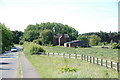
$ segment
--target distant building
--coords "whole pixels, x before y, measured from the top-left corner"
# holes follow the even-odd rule
[[[82,41],[77,40],[73,41],[64,43],[64,47],[73,47],[78,46],[85,47],[89,47],[89,45],[88,41]]]
[[[64,43],[69,41],[69,35],[67,34],[56,34],[58,35],[54,35],[53,38],[53,45],[57,45],[64,46]]]

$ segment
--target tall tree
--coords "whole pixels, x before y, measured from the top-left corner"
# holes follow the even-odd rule
[[[81,41],[89,41],[88,37],[83,35],[79,35],[77,39]]]
[[[13,46],[13,33],[7,28],[6,28],[4,24],[0,24],[0,27],[2,27],[2,52],[4,52],[12,47],[10,46]]]
[[[23,36],[23,32],[21,31],[15,30],[17,31],[12,31],[13,33],[13,43],[15,44],[19,44],[20,40],[20,36],[21,38]]]
[[[45,30],[43,30],[40,35],[42,42],[42,44],[52,44],[53,42],[53,32],[51,30],[47,29]]]
[[[98,43],[102,40],[101,39],[99,36],[95,35],[91,35],[89,41],[89,42],[91,46],[95,46],[99,44]]]
[[[46,22],[48,23],[44,23],[33,25],[28,25],[24,32],[24,34],[23,38],[27,41],[32,41],[38,39],[41,32],[44,30],[48,29],[52,31],[54,35],[55,34],[68,34],[70,36],[70,40],[74,40],[77,39],[78,35],[78,31],[71,27],[67,25],[64,25],[60,23],[58,23],[52,22],[54,23]]]

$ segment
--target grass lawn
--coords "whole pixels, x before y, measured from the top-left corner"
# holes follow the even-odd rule
[[[105,67],[98,66],[94,64],[93,64],[83,61],[76,59],[67,59],[66,57],[66,61],[65,63],[65,58],[57,57],[48,56],[44,55],[26,55],[26,56],[28,59],[33,65],[39,73],[42,79],[43,78],[116,78],[118,77],[118,73],[114,70],[105,68]],[[76,72],[68,72],[64,73],[60,72],[59,68],[64,66],[65,64],[69,65],[78,69],[78,71]],[[80,48],[78,48],[74,50],[78,51],[76,50]],[[72,47],[71,49],[73,49]]]
[[[118,62],[118,49],[111,49],[101,48],[99,45],[97,48],[97,46],[89,48],[73,48],[65,47],[57,46],[51,47],[43,46],[43,47],[46,51],[47,52],[63,53],[69,53],[73,54],[74,53],[78,54],[82,54],[91,56],[96,57],[103,59],[105,59],[111,61]]]

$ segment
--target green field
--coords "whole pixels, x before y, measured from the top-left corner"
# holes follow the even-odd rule
[[[117,72],[114,70],[105,68],[105,67],[98,66],[94,64],[91,64],[87,62],[76,59],[66,59],[66,63],[64,58],[48,56],[44,55],[26,55],[26,56],[28,59],[33,65],[39,73],[42,78],[117,78],[118,76]],[[64,66],[65,65],[69,65],[78,69],[78,71],[76,72],[67,72],[63,73],[58,69]]]
[[[43,47],[46,51],[47,52],[63,53],[68,53],[75,54],[73,53],[78,54],[82,54],[90,56],[96,57],[107,60],[111,61],[118,62],[118,49],[114,49],[108,48],[110,49],[102,48],[99,46],[92,47],[88,48],[73,48],[65,47],[57,46],[51,47],[43,46]]]

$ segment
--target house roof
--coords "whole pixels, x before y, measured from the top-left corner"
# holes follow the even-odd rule
[[[53,36],[55,38],[59,38],[63,35],[62,34],[58,34]],[[69,38],[69,35],[67,34],[63,34],[64,36],[64,38]]]
[[[80,42],[87,42],[85,41],[73,40],[75,41],[66,42],[65,44],[75,43]]]

